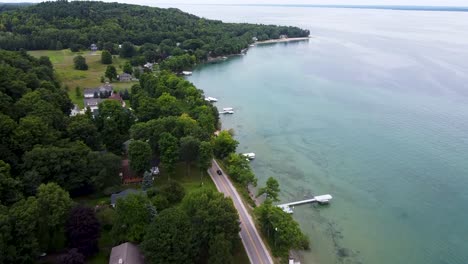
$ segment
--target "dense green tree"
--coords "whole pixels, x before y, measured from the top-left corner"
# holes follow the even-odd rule
[[[224,233],[221,233],[216,235],[212,238],[211,239],[209,243],[209,253],[208,264],[233,264],[234,262],[232,254],[232,246],[230,241],[226,240],[225,236],[224,238]]]
[[[223,233],[226,241],[231,241],[233,246],[239,242],[239,231],[240,231],[238,214],[231,199],[226,197],[222,194],[207,188],[203,188],[190,192],[184,199],[182,203],[182,207],[187,213],[192,222],[193,236],[197,238],[194,245],[198,253],[196,258],[205,259],[209,252],[209,244],[211,240],[215,238],[218,234]],[[232,253],[232,247],[228,250]]]
[[[179,156],[179,146],[177,138],[176,138],[169,133],[166,132],[162,133],[158,142],[160,153],[160,157],[163,167],[169,178],[174,175],[176,163],[178,162]]]
[[[186,169],[187,175],[188,175],[191,163],[196,161],[198,157],[200,149],[200,141],[196,138],[192,136],[187,136],[180,139],[180,152],[181,158],[184,162],[185,160],[187,171]]]
[[[133,73],[133,69],[132,65],[128,62],[126,62],[123,67],[123,72],[126,73],[131,74]]]
[[[226,159],[227,169],[229,174],[235,181],[240,183],[245,186],[251,184],[256,185],[257,181],[253,172],[250,167],[249,162],[246,157],[240,154],[231,153]]]
[[[122,144],[128,139],[129,135],[129,129],[133,122],[133,117],[131,113],[128,109],[123,108],[117,100],[105,100],[99,104],[99,114],[96,116],[95,121],[97,127],[100,132],[102,140],[108,150],[113,152],[117,154],[121,154]]]
[[[78,252],[88,257],[93,255],[99,251],[98,245],[98,241],[100,236],[100,224],[93,209],[79,205],[72,208],[68,216],[67,220],[65,224],[65,235],[67,240],[67,244],[69,248],[76,248]]]
[[[150,146],[147,142],[138,140],[132,140],[129,145],[128,154],[130,163],[130,167],[135,171],[140,173],[146,171],[144,170],[148,170],[150,166],[150,162],[152,155],[151,147]]]
[[[170,204],[175,204],[179,202],[184,198],[185,194],[185,190],[182,185],[176,181],[171,180],[166,184],[161,187],[160,191],[161,195],[165,197]]]
[[[213,148],[211,143],[209,142],[204,141],[200,143],[199,154],[197,160],[197,164],[201,174],[202,175],[211,167],[211,163],[213,158]]]
[[[112,65],[108,65],[110,66],[107,66],[105,73],[105,77],[107,77],[108,78],[110,82],[113,82],[111,81],[117,79],[117,72],[116,68]]]
[[[132,43],[127,41],[127,42],[122,43],[122,45],[120,51],[120,56],[123,58],[129,58],[135,55],[136,51],[135,47]]]
[[[213,149],[214,155],[218,158],[223,159],[227,157],[230,154],[235,152],[237,147],[238,143],[235,139],[232,138],[231,133],[230,135],[228,131],[221,131],[218,136],[214,138],[213,143]]]
[[[74,60],[74,68],[77,70],[88,70],[88,66],[86,62],[86,60],[83,56],[79,55],[75,57],[74,56],[73,62]]]
[[[285,212],[280,208],[271,204],[270,200],[267,201],[255,209],[255,214],[257,215],[262,231],[266,234],[268,239],[271,241],[270,245],[272,246],[274,255],[276,256],[287,257],[290,249],[308,249],[309,243],[307,236],[304,235],[300,229],[299,224],[293,219],[291,215]]]
[[[98,211],[97,213],[97,217],[102,228],[102,229],[107,231],[111,230],[113,225],[114,225],[116,216],[116,212],[112,208],[106,207],[105,208]]]
[[[57,244],[57,239],[63,236],[63,227],[72,204],[72,200],[70,198],[68,193],[55,183],[50,183],[46,184],[42,184],[38,187],[36,195],[39,213],[39,218],[38,222],[39,226],[39,234],[40,246],[42,250],[55,250],[61,246]]]
[[[28,117],[21,118],[19,124],[13,132],[12,138],[16,143],[21,150],[26,151],[30,150],[37,144],[50,144],[55,141],[58,137],[58,132],[47,125],[40,117],[34,116],[26,116]]]
[[[104,64],[112,64],[112,57],[111,53],[107,50],[103,50],[101,54],[101,63]]]
[[[9,209],[8,214],[10,219],[11,235],[8,244],[8,254],[5,254],[6,259],[5,263],[19,263],[26,264],[35,262],[40,251],[38,237],[38,228],[41,215],[38,203],[36,197],[30,197],[25,200],[21,200],[16,203]]]
[[[144,238],[142,245],[142,249],[144,253],[146,262],[150,264],[177,263],[183,264],[188,263],[193,263],[192,256],[194,255],[192,245],[192,233],[190,220],[186,214],[181,210],[177,208],[169,208],[161,212],[150,225]]]
[[[175,116],[180,115],[181,111],[181,110],[178,103],[176,98],[168,93],[164,93],[156,100],[156,104],[157,104],[159,108],[159,112],[160,116]]]
[[[121,184],[121,178],[119,175],[121,167],[121,157],[109,152],[99,152],[90,152],[87,157],[88,162],[86,171],[90,176],[92,185],[95,191],[103,190],[109,187],[117,186]]]
[[[1,160],[0,161],[0,204],[9,205],[14,203],[22,198],[21,187],[20,181],[11,177],[10,172],[10,165]]]
[[[116,244],[128,241],[138,243],[142,241],[147,227],[154,217],[152,211],[154,208],[146,194],[140,193],[142,194],[131,194],[124,198],[118,199],[116,206],[116,214],[115,223],[119,223],[113,225],[111,233]]]
[[[91,184],[91,176],[88,172],[88,166],[87,157],[90,151],[87,146],[80,142],[73,142],[60,147],[52,146],[37,146],[32,150],[25,153],[23,160],[24,160],[23,169],[25,173],[22,183],[32,192],[39,183],[54,182],[75,194],[89,191]]]
[[[101,140],[97,128],[93,122],[88,116],[84,115],[77,115],[70,118],[67,128],[66,127],[68,137],[72,140],[80,140],[92,149],[97,150],[101,148]]]
[[[265,194],[267,199],[269,199],[274,202],[280,201],[279,200],[279,194],[280,190],[278,181],[274,178],[273,177],[269,177],[266,183],[266,186],[259,189],[258,194],[258,196]]]

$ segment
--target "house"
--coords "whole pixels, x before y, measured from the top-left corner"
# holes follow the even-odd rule
[[[127,73],[123,73],[118,76],[119,80],[119,81],[123,82],[124,81],[131,81],[132,79],[132,75]]]
[[[256,37],[252,37],[252,41],[256,42],[257,40],[258,42],[258,38]]]
[[[99,103],[102,102],[103,99],[97,98],[85,98],[84,101],[85,108],[88,108],[88,106],[93,114],[93,115],[97,112]]]
[[[93,98],[100,97],[105,98],[109,97],[112,94],[113,90],[113,86],[108,83],[96,88],[89,88],[84,90],[84,98]]]
[[[98,49],[97,45],[93,43],[93,44],[90,45],[90,50],[94,52],[98,50]]]
[[[114,247],[113,246],[110,256],[109,260],[109,264],[144,264],[144,258],[138,246],[128,242],[127,242]]]
[[[70,116],[75,116],[79,114],[83,114],[85,112],[82,110],[80,110],[79,106],[75,104],[74,103],[74,107],[71,111]]]
[[[289,36],[282,34],[284,35],[280,35],[279,38],[282,39],[287,39],[288,37]]]
[[[115,100],[119,101],[122,106],[123,107],[127,106],[126,105],[125,101],[124,101],[119,93],[115,92],[114,93],[106,99],[111,100]]]
[[[124,198],[130,194],[134,194],[139,193],[141,192],[135,189],[127,189],[118,193],[115,193],[111,195],[111,206],[114,207],[115,207],[118,199],[120,198]]]

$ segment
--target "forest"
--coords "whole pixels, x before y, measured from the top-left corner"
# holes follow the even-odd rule
[[[121,44],[126,41],[141,47],[146,43],[157,45],[157,56],[163,58],[172,55],[180,54],[186,51],[200,58],[204,58],[238,53],[252,42],[253,37],[263,40],[270,39],[276,39],[283,35],[291,37],[305,37],[309,35],[309,31],[294,27],[266,25],[224,23],[220,21],[205,19],[186,13],[174,8],[164,9],[152,7],[123,4],[86,1],[53,1],[30,6],[11,11],[0,13],[0,48],[10,50],[18,50],[22,48],[30,50],[47,49],[61,49],[75,47],[87,48],[95,42],[101,50],[105,43]]]

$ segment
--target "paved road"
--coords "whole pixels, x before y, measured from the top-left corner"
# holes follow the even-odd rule
[[[212,161],[212,166],[208,171],[215,184],[220,192],[224,193],[226,197],[231,197],[238,212],[241,223],[241,227],[240,236],[246,250],[248,256],[252,264],[273,264],[273,262],[269,252],[265,246],[259,235],[251,217],[242,202],[240,196],[224,172],[219,166],[215,160]],[[217,170],[221,170],[223,174],[221,175],[217,175]]]

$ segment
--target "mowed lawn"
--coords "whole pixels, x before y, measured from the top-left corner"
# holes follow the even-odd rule
[[[94,88],[102,85],[101,80],[101,76],[104,76],[107,65],[101,64],[101,51],[91,52],[92,51],[72,52],[68,49],[62,50],[50,50],[28,51],[33,57],[48,56],[52,62],[58,78],[62,83],[68,87],[68,93],[71,100],[82,108],[84,104],[82,96],[77,97],[75,91],[76,87],[80,87],[82,93],[85,88]],[[85,58],[88,65],[88,70],[84,71],[74,69],[73,57],[81,55]],[[117,55],[113,55],[113,64],[116,68],[118,74],[122,73],[123,66],[128,60],[121,58]],[[121,82],[115,81],[112,83],[115,91],[119,91],[132,88],[130,87],[137,82]]]

